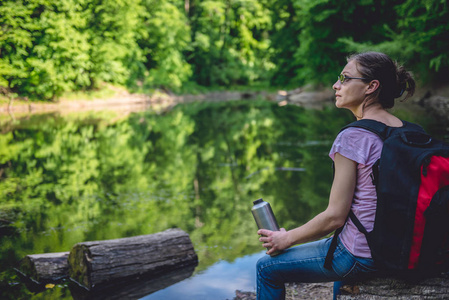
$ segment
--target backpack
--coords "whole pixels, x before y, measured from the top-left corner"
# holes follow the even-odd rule
[[[449,145],[441,141],[432,138],[418,125],[404,121],[404,127],[390,127],[384,124],[373,120],[364,119],[352,123],[343,128],[358,127],[375,133],[384,141],[380,159],[374,164],[371,178],[376,188],[377,198],[376,211],[373,230],[369,233],[351,210],[349,216],[358,229],[366,236],[373,260],[379,271],[384,271],[392,275],[410,275],[427,276],[449,270]],[[338,228],[335,233],[325,263],[326,269],[332,269],[332,257],[336,247],[338,235],[343,228]]]

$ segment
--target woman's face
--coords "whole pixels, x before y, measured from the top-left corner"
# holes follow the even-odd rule
[[[369,85],[361,80],[359,79],[345,79],[343,84],[338,80],[333,86],[333,88],[336,92],[336,106],[339,108],[345,108],[351,110],[356,116],[361,114],[362,106],[364,101],[366,97],[366,93]],[[357,69],[357,64],[355,60],[350,60],[347,64],[342,71],[341,75],[342,74],[348,77],[363,77]]]

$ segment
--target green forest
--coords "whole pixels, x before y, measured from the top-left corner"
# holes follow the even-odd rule
[[[181,0],[2,0],[0,6],[0,94],[37,100],[54,100],[67,92],[96,90],[105,84],[123,86],[134,92],[144,92],[159,89],[180,93],[209,89],[232,89],[240,86],[259,88],[302,86],[308,84],[318,86],[332,83],[345,63],[345,58],[349,53],[370,50],[383,51],[409,67],[421,82],[439,84],[449,80],[449,6],[447,0],[365,0],[357,1],[327,0]]]

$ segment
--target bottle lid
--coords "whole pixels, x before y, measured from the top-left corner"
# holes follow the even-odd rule
[[[261,197],[260,199],[253,201],[254,206],[255,205],[260,203],[264,201],[263,200]]]

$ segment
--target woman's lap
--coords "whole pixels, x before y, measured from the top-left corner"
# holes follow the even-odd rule
[[[371,259],[367,259],[355,257],[339,242],[334,254],[333,265],[333,270],[324,269],[324,262],[332,238],[330,238],[300,245],[286,250],[277,256],[271,257],[267,255],[260,259],[257,264],[257,285],[258,299],[283,299],[285,294],[284,283],[289,282],[320,282],[339,281],[353,278],[360,274],[374,271],[373,263]]]

